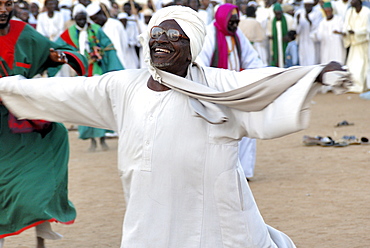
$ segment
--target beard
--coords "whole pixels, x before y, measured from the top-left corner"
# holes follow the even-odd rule
[[[9,24],[9,22],[13,15],[13,9],[9,14],[7,19],[6,22],[7,23],[0,24],[0,29],[2,29],[6,28]]]
[[[173,65],[175,63],[168,63],[170,62],[162,63],[153,63],[152,61],[152,66],[159,69],[164,68],[166,68]]]

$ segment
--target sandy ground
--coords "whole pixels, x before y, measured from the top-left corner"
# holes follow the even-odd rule
[[[308,147],[302,144],[303,135],[317,136],[330,136],[334,139],[338,139],[345,135],[353,135],[370,138],[370,117],[369,113],[370,101],[362,100],[355,93],[336,96],[330,93],[317,95],[312,102],[312,110],[311,123],[308,129],[278,139],[258,141],[256,168],[255,175],[249,183],[266,223],[288,234],[299,248],[363,248],[370,247],[370,179],[370,145],[356,145],[339,148],[314,146]],[[120,242],[122,221],[125,209],[121,185],[116,168],[117,139],[107,140],[111,150],[104,152],[99,150],[93,154],[86,151],[90,142],[77,139],[77,133],[71,130],[70,135],[71,150],[69,191],[70,189],[70,198],[74,203],[78,213],[76,221],[73,225],[52,224],[54,229],[65,237],[61,240],[47,242],[48,248],[92,248],[119,247]],[[30,229],[17,236],[6,239],[5,248],[18,248],[35,247],[34,229]],[[353,122],[354,126],[333,127],[343,120]]]

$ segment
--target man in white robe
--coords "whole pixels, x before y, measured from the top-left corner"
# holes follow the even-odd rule
[[[299,47],[299,57],[300,65],[305,66],[319,64],[318,48],[319,48],[316,40],[315,33],[319,24],[322,19],[322,13],[316,10],[313,10],[314,4],[314,0],[303,0],[304,4],[304,8],[297,10],[294,17],[295,23],[294,27],[296,31],[298,36],[297,40]]]
[[[117,20],[112,18],[108,18],[104,13],[99,4],[95,2],[90,4],[86,8],[88,15],[93,22],[100,25],[102,29],[112,42],[116,51],[118,57],[122,65],[126,68],[126,64],[130,64],[131,62],[127,55],[128,45],[128,36],[124,27],[122,23]]]
[[[370,22],[370,12],[369,8],[362,6],[362,0],[351,0],[351,7],[346,13],[343,30],[344,34],[343,39],[345,48],[349,47],[349,51],[347,61],[346,63],[350,71],[353,75],[354,80],[354,84],[351,88],[350,91],[354,93],[361,93],[370,88],[370,80],[367,80],[369,72],[369,44]]]
[[[237,162],[239,140],[245,136],[268,139],[282,136],[306,128],[308,124],[308,105],[320,82],[328,83],[342,81],[330,80],[330,76],[338,75],[349,76],[336,63],[325,66],[297,67],[292,69],[266,68],[238,72],[214,68],[200,67],[193,62],[201,49],[205,33],[204,24],[195,11],[181,5],[160,9],[151,19],[148,31],[142,34],[142,42],[148,65],[148,69],[118,71],[95,77],[49,78],[22,80],[19,76],[0,78],[0,96],[4,104],[20,118],[39,118],[56,121],[64,121],[116,130],[119,134],[118,165],[124,189],[127,206],[123,225],[122,248],[177,247],[219,248],[252,247],[295,247],[292,241],[284,234],[265,224],[246,181],[240,177],[243,173]],[[150,32],[153,26],[160,27]]]
[[[320,63],[324,64],[328,63],[332,61],[336,61],[342,64],[345,64],[346,50],[344,47],[343,40],[341,35],[343,27],[343,19],[337,15],[333,15],[333,10],[332,6],[330,2],[325,2],[323,6],[326,16],[326,18],[321,21],[318,28],[317,33],[317,38],[320,42]]]
[[[64,18],[63,14],[59,11],[56,10],[58,6],[57,5],[57,1],[55,0],[46,0],[45,3],[46,11],[39,14],[37,18],[37,23],[36,30],[44,36],[48,38],[52,41],[56,41],[58,39],[60,34],[64,31]]]

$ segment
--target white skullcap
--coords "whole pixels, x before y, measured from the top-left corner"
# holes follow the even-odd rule
[[[86,7],[86,11],[89,17],[94,15],[98,13],[101,9],[100,4],[96,2],[94,2],[90,4]]]
[[[152,16],[153,15],[153,11],[149,8],[146,8],[142,10],[141,13],[145,16]]]
[[[314,4],[314,0],[303,0],[303,3],[306,4]]]
[[[128,19],[129,17],[127,13],[126,12],[122,12],[118,14],[117,19]]]
[[[73,12],[72,15],[74,19],[78,13],[82,12],[87,13],[86,8],[85,6],[79,3],[75,5],[73,9]]]
[[[248,7],[253,6],[254,7],[258,7],[258,3],[254,1],[249,1],[247,4]]]
[[[69,8],[72,7],[72,0],[64,0],[60,1],[58,6],[60,7],[65,6]]]

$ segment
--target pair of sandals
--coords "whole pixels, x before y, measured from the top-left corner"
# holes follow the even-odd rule
[[[344,136],[340,139],[336,141],[334,140],[329,136],[324,137],[318,136],[313,137],[305,135],[304,137],[303,135],[303,143],[305,146],[309,146],[338,147],[345,147],[349,145],[366,145],[370,144],[369,139],[365,137],[357,138],[354,136]]]

